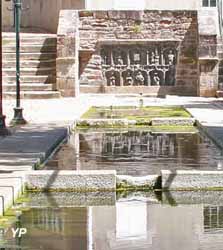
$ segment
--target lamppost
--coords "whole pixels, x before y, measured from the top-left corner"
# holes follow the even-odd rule
[[[3,114],[3,107],[2,102],[3,98],[2,91],[3,93],[2,86],[3,81],[2,76],[2,1],[0,0],[0,135],[7,135],[9,133],[7,129],[6,130],[5,120],[5,116]]]
[[[21,5],[21,0],[13,0],[15,16],[15,23],[16,43],[16,106],[14,109],[14,116],[11,122],[12,125],[22,125],[27,123],[25,119],[23,117],[23,108],[21,107],[20,100],[20,20],[22,4]],[[5,0],[7,1],[9,0]]]

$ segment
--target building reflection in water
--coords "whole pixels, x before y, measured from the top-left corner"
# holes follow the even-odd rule
[[[103,206],[83,208],[33,209],[23,214],[21,222],[23,227],[27,227],[29,233],[21,240],[21,247],[27,247],[31,250],[37,249],[52,250],[62,249],[67,250],[139,250],[193,250],[222,249],[223,239],[223,206],[209,206],[200,204],[192,205],[180,205],[176,206],[164,205],[157,203],[153,203],[134,201],[123,202],[119,201],[115,206]]]
[[[141,176],[151,174],[158,174],[163,169],[169,169],[173,170],[180,169],[213,169],[217,170],[222,162],[223,157],[218,150],[208,139],[203,137],[199,134],[154,134],[148,131],[137,130],[139,131],[116,131],[106,132],[100,131],[77,133],[71,136],[69,142],[60,150],[52,161],[48,163],[48,169],[80,169],[84,170],[101,169],[113,169],[117,170],[118,174],[126,174],[134,176]]]

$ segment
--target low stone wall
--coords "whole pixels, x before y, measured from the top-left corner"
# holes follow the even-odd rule
[[[172,117],[174,118],[153,118],[151,121],[152,126],[194,126],[195,124],[195,119],[193,118],[176,118]]]
[[[107,170],[101,171],[59,171],[44,170],[38,171],[26,172],[26,188],[29,190],[52,190],[83,191],[87,192],[88,191],[102,191],[109,190],[111,191],[116,189],[116,171],[105,171]]]
[[[162,183],[162,187],[163,189],[172,190],[188,190],[186,191],[195,190],[214,190],[223,189],[223,171],[195,171],[178,170],[173,172],[169,170],[162,170],[161,173]]]
[[[77,127],[78,126],[81,126],[86,127],[84,126],[91,127],[126,127],[132,125],[132,126],[136,125],[136,121],[135,120],[121,119],[81,119],[76,122]]]
[[[76,125],[82,127],[124,127],[141,125],[150,126],[194,126],[195,124],[195,119],[193,118],[179,118],[172,117],[168,118],[154,118],[150,120],[152,121],[141,121],[124,119],[80,119],[76,121]]]

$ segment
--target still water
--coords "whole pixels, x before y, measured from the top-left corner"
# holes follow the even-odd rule
[[[46,167],[48,169],[68,169],[91,170],[117,170],[118,174],[137,176],[143,176],[151,174],[159,174],[161,169],[169,169],[173,170],[177,169],[216,170],[223,168],[223,159],[220,152],[208,138],[199,133],[187,133],[189,134],[175,133],[163,134],[140,130],[109,130],[105,131],[101,130],[81,131],[75,133],[70,137],[68,142],[60,149],[51,161],[49,161]]]
[[[36,202],[34,207],[28,211],[23,213],[20,219],[19,225],[27,229],[27,234],[19,239],[12,239],[12,235],[9,232],[1,244],[1,249],[9,250],[14,249],[41,250],[180,250],[223,250],[223,197],[223,193],[211,193],[207,194],[197,194],[193,197],[189,194],[169,194],[175,201],[174,206],[169,204],[167,196],[161,201],[156,199],[153,193],[148,193],[140,197],[119,198],[114,204],[102,205],[98,204],[93,206],[63,207],[45,207],[42,200],[42,206],[38,207]],[[204,199],[202,203],[190,203],[191,200],[200,200],[202,195]],[[188,203],[177,203],[177,198],[180,201],[188,199]],[[62,202],[64,206],[66,202]]]

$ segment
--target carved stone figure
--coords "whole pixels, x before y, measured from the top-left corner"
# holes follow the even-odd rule
[[[140,64],[140,54],[139,53],[135,53],[133,57],[134,57],[134,63],[136,64]]]
[[[124,86],[132,86],[134,81],[133,80],[133,71],[130,69],[125,70],[127,71],[123,71],[122,75],[123,81]]]
[[[111,86],[115,86],[116,84],[116,78],[114,72],[113,72],[109,79],[109,85]]]
[[[106,65],[107,63],[107,56],[102,56],[102,65]]]
[[[133,79],[129,71],[128,74],[126,78],[126,84],[129,85],[133,85]]]
[[[160,85],[160,78],[158,74],[159,73],[154,73],[153,80],[154,84],[158,86]]]
[[[102,46],[101,50],[102,64],[102,69],[106,78],[107,84],[109,86],[123,86],[143,85],[148,86],[169,85],[173,86],[175,84],[176,64],[177,52],[175,43],[171,45],[171,42],[156,42],[146,43],[139,46],[127,43],[126,44],[122,44],[118,47],[113,45],[106,45]]]
[[[160,57],[159,56],[158,49],[157,51],[156,49],[155,57],[154,61],[155,59],[155,64],[158,65],[159,65]]]
[[[107,81],[107,85],[110,86],[120,86],[120,73],[116,70],[112,69],[108,71],[107,70],[105,74]]]
[[[145,78],[144,77],[141,71],[138,71],[135,77],[135,80],[137,85],[144,85]]]
[[[168,56],[168,63],[169,65],[173,65],[174,63],[175,55],[174,55],[172,50],[170,50]]]
[[[155,53],[153,51],[151,54],[151,64],[155,64]]]
[[[117,58],[117,65],[123,65],[124,63],[122,58],[120,54]]]

